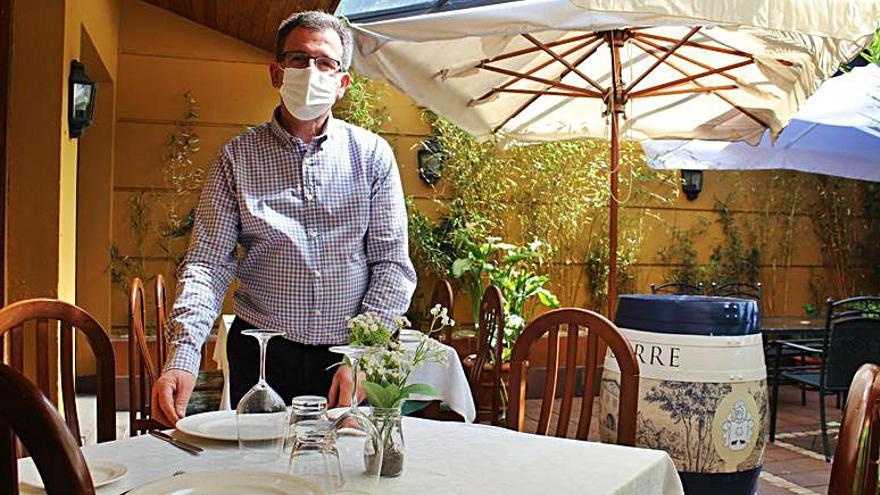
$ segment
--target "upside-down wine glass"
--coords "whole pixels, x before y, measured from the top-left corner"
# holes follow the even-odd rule
[[[251,336],[259,340],[260,358],[259,381],[241,398],[236,410],[237,433],[240,453],[245,460],[256,462],[269,462],[276,461],[282,453],[288,426],[288,411],[283,400],[268,384],[265,379],[265,367],[267,343],[272,338],[283,335],[282,331],[269,329],[252,329],[242,331],[243,335]]]

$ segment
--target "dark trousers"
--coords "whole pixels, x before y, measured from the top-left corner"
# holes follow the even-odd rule
[[[270,340],[267,347],[266,360],[266,379],[270,386],[279,394],[286,404],[290,404],[292,398],[301,395],[312,395],[327,396],[336,368],[328,368],[341,360],[343,356],[328,351],[330,346],[319,346],[300,344],[279,336]],[[259,345],[254,337],[242,335],[241,331],[255,327],[239,318],[235,318],[227,338],[227,355],[229,367],[231,407],[235,408],[242,397],[257,383],[259,376]]]

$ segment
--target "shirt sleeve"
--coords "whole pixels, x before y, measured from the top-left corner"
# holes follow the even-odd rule
[[[366,258],[370,274],[369,284],[361,306],[362,312],[376,312],[388,326],[392,320],[406,312],[416,285],[416,274],[409,256],[408,247],[408,222],[400,176],[393,152],[387,142],[381,139],[373,158],[376,172],[371,188],[370,218],[365,241]]]
[[[224,148],[213,165],[205,182],[199,200],[188,250],[179,271],[175,302],[169,316],[167,340],[169,348],[169,357],[163,369],[182,369],[198,375],[201,354],[200,350],[222,308],[223,300],[236,270],[237,263],[235,254],[240,228],[240,212],[236,198],[232,162],[228,150]]]

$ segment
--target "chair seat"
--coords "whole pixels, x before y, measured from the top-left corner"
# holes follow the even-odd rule
[[[791,371],[781,371],[780,376],[791,381],[815,388],[819,388],[820,382],[820,375],[818,371],[814,373],[809,372]]]
[[[795,371],[781,371],[779,376],[794,382],[799,383],[812,388],[820,389],[820,374],[818,371],[814,372]],[[835,393],[845,391],[848,389],[848,385],[835,387],[825,385],[825,391]]]

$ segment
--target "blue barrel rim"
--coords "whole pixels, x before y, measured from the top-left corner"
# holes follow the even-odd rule
[[[741,336],[761,333],[760,322],[760,310],[755,300],[727,297],[691,295],[656,294],[628,294],[619,296],[615,324],[619,327],[665,334],[699,335],[710,336]]]

